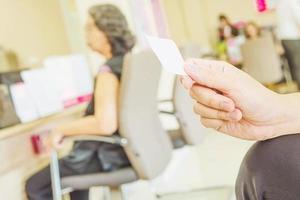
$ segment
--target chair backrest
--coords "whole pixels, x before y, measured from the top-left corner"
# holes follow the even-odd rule
[[[190,96],[189,95],[187,90],[183,87],[178,78],[175,80],[174,87],[173,101],[175,109],[176,115],[176,116],[180,125],[182,136],[186,143],[192,145],[196,145],[202,143],[203,140],[205,135],[206,128],[201,124],[199,116],[196,115],[193,111],[193,106],[194,102]]]
[[[151,51],[146,51],[135,54],[127,55],[125,59],[122,75],[122,79],[120,99],[120,111],[119,128],[121,136],[128,139],[129,143],[125,150],[133,166],[140,178],[145,179],[152,179],[161,173],[165,168],[171,158],[172,150],[171,142],[166,132],[163,128],[159,119],[157,104],[157,95],[161,71],[161,66],[155,55]]]
[[[275,45],[273,40],[271,34],[265,34],[258,39],[246,41],[246,43],[241,47],[243,59],[243,69],[253,77],[262,83],[266,84],[273,83],[280,81],[283,77],[283,72],[282,72],[280,59],[278,54],[276,51]]]

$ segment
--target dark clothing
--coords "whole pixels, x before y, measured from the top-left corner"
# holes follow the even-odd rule
[[[283,40],[282,43],[283,47],[285,51],[285,55],[287,59],[288,63],[290,67],[291,73],[293,80],[297,82],[300,87],[300,40]]]
[[[29,200],[52,200],[52,193],[51,182],[50,167],[48,166],[27,180],[26,187],[26,192]],[[74,175],[86,174],[93,173],[102,172],[101,165],[95,153],[88,162],[86,162],[84,166],[75,170],[73,166],[71,166],[69,162],[64,158],[59,161],[60,176],[63,177]],[[89,190],[82,190],[80,191],[76,191],[69,194],[72,200],[89,200]]]
[[[238,177],[236,183],[236,192],[237,200],[296,200],[300,199],[300,158],[299,154],[300,150],[300,134],[285,136],[257,143],[252,146],[246,155],[241,165]]]
[[[94,142],[80,141],[75,143],[72,151],[69,156],[65,158],[75,170],[85,168],[85,163],[94,158],[92,157],[93,153],[97,152],[97,157],[101,164],[101,168],[105,171],[111,171],[130,165],[129,161],[126,155],[124,150],[121,146],[110,144],[99,142]],[[117,56],[106,62],[105,66],[109,67],[112,73],[116,75],[119,80],[121,79],[121,75],[124,56]],[[94,115],[94,95],[91,101],[86,110],[85,114],[86,116],[90,115]],[[114,134],[118,136],[118,131]]]
[[[61,177],[93,173],[104,171],[113,171],[130,165],[130,163],[123,148],[117,145],[104,143],[103,142],[76,141],[71,152],[68,156],[60,160],[59,164]],[[47,167],[31,177],[26,184],[26,190],[29,200],[51,200],[52,198],[50,171],[49,167]],[[107,61],[104,66],[109,68],[110,71],[117,76],[120,81],[121,77],[121,74],[123,62],[123,56],[117,56]],[[81,191],[76,191],[71,193],[71,200],[88,200],[89,195],[89,190],[83,190]],[[94,96],[86,110],[85,116],[92,115],[94,114]],[[117,131],[114,135],[118,135]]]

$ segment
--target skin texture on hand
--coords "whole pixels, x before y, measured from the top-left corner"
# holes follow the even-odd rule
[[[280,136],[286,134],[292,134],[298,132],[292,132],[297,130],[296,126],[300,113],[295,107],[300,107],[295,103],[295,99],[300,100],[300,98],[296,98],[292,96],[282,95],[273,92],[262,85],[244,72],[225,62],[221,61],[215,61],[196,59],[189,59],[185,65],[185,70],[188,75],[181,78],[183,84],[190,92],[191,97],[196,100],[194,107],[195,114],[200,115],[202,124],[209,128],[213,128],[223,133],[246,140],[264,140]]]

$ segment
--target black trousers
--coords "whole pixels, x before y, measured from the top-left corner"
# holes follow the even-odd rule
[[[29,200],[52,200],[51,178],[50,173],[50,166],[47,167],[31,177],[31,178],[27,180],[26,184],[26,188],[25,188],[27,196]],[[74,175],[85,174],[93,173],[102,171],[101,166],[99,159],[97,159],[95,154],[95,159],[90,160],[80,169],[74,169],[74,167],[70,166],[70,162],[69,162],[68,158],[61,159],[59,162],[60,176],[63,177]],[[89,200],[89,190],[82,190],[80,191],[75,191],[70,194],[72,200]]]
[[[291,73],[293,80],[297,82],[300,87],[300,40],[283,40],[282,43],[283,47],[285,51],[285,55],[287,59],[288,63],[290,67]]]
[[[236,183],[236,192],[237,200],[300,200],[300,134],[285,136],[261,142],[258,142],[252,146],[246,155],[241,165],[238,177]]]

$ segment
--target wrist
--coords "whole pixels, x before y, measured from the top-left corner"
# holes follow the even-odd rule
[[[281,123],[280,123],[278,128],[277,131],[278,136],[300,133],[300,93],[293,93],[295,94],[291,94],[279,95],[280,100],[280,104],[278,105],[280,116],[277,117],[281,119]]]

